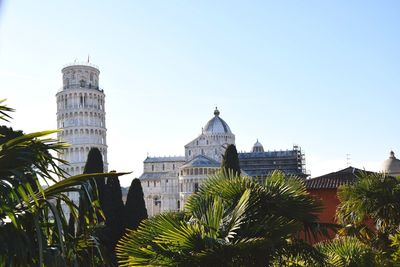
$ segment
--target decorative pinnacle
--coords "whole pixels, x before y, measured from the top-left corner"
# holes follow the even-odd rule
[[[218,109],[217,108],[216,106],[214,113],[215,116],[219,116],[220,113]]]

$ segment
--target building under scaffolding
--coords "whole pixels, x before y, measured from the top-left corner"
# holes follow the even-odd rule
[[[307,174],[305,168],[305,158],[304,154],[299,146],[294,145],[292,150],[270,151],[265,152],[261,144],[257,141],[253,147],[252,152],[242,153],[238,153],[240,164],[240,168],[248,175],[254,177],[263,177],[275,170],[280,170],[287,174],[291,175],[295,175],[302,178],[306,178]]]

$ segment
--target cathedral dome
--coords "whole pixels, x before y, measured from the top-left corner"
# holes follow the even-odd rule
[[[258,140],[258,138],[256,142],[253,146],[252,151],[253,152],[264,152],[264,149],[262,145]]]
[[[220,113],[218,109],[216,108],[214,112],[214,118],[213,118],[207,123],[203,129],[203,133],[214,134],[232,134],[232,133],[227,123],[222,119],[219,116]]]
[[[382,170],[386,173],[390,175],[400,175],[400,160],[395,157],[395,153],[392,151],[391,150],[389,158],[384,161],[382,166]]]

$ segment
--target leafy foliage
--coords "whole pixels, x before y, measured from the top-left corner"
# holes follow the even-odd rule
[[[223,156],[223,158],[221,166],[223,170],[228,176],[231,171],[235,175],[240,175],[241,173],[238,155],[235,145],[231,144],[230,144],[225,151],[225,153]]]
[[[73,266],[76,262],[77,258],[83,256],[91,248],[95,249],[97,245],[96,239],[89,235],[80,235],[76,237],[69,234],[67,220],[62,205],[69,209],[72,215],[76,217],[78,208],[68,197],[68,192],[81,192],[78,187],[89,179],[103,177],[110,174],[98,174],[82,175],[66,178],[63,171],[56,164],[60,162],[66,164],[66,162],[54,157],[52,152],[59,152],[66,147],[65,143],[46,137],[56,131],[47,131],[25,134],[2,127],[0,146],[0,266]],[[13,110],[3,105],[0,100],[0,120],[7,120],[12,118],[6,113]],[[45,182],[48,186],[42,186],[39,181]],[[85,190],[84,194],[90,196],[90,192]],[[111,174],[112,177],[123,174]]]
[[[356,236],[361,241],[377,250],[380,250],[388,259],[393,251],[390,238],[397,233],[400,223],[400,178],[391,177],[381,173],[362,173],[358,181],[352,185],[344,186],[338,189],[338,196],[341,202],[337,211],[337,215],[339,222],[346,226],[341,232],[344,234]]]
[[[200,188],[199,192],[191,196],[187,203],[185,212],[177,212],[165,213],[151,218],[142,222],[137,231],[131,231],[120,240],[116,249],[120,266],[239,266],[269,266],[284,256],[288,258],[301,255],[306,263],[324,262],[324,256],[314,248],[299,239],[300,234],[303,230],[309,236],[314,236],[324,232],[330,226],[318,223],[316,214],[321,208],[306,191],[304,184],[300,179],[285,176],[282,172],[274,172],[266,178],[264,184],[259,183],[247,177],[236,176],[231,172],[229,177],[222,172],[207,179]]]
[[[141,221],[148,218],[147,211],[145,205],[143,192],[141,184],[139,179],[133,179],[131,185],[129,189],[125,206],[125,212],[126,222],[126,228],[131,229],[137,229]]]
[[[379,262],[379,258],[377,254],[373,249],[361,242],[355,237],[340,237],[342,238],[337,238],[331,241],[328,241],[317,244],[316,247],[319,251],[327,256],[327,261],[330,266],[341,267],[375,267],[382,266],[383,262]]]

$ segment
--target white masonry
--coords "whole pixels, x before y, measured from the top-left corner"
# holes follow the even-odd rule
[[[64,152],[59,154],[59,157],[69,162],[69,165],[60,165],[60,167],[70,175],[82,174],[87,158],[88,153],[91,148],[95,147],[99,149],[103,155],[104,167],[106,172],[108,166],[107,157],[106,129],[105,118],[105,96],[104,92],[99,86],[99,76],[100,72],[97,66],[89,63],[74,63],[66,66],[62,69],[62,73],[63,85],[56,95],[57,101],[57,128],[61,130],[58,134],[58,139],[69,143],[70,147],[64,150]]]

